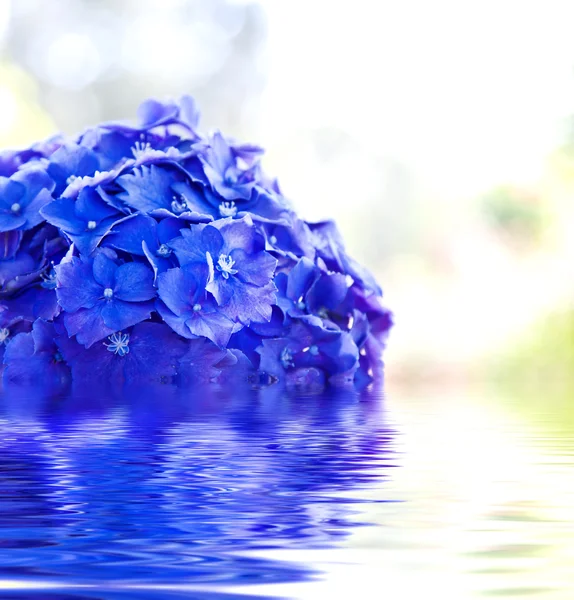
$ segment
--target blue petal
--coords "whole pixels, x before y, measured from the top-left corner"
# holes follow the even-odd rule
[[[161,167],[154,165],[149,166],[142,166],[134,170],[132,174],[123,175],[117,179],[117,184],[121,186],[126,192],[119,195],[125,203],[139,211],[146,213],[159,208],[170,208],[174,195],[171,189],[171,184],[176,181],[173,173]]]
[[[64,323],[67,331],[70,336],[76,335],[77,342],[88,347],[118,330],[109,327],[105,324],[100,313],[101,309],[101,303],[89,309],[81,309],[73,313],[64,315]]]
[[[204,306],[200,311],[192,313],[190,317],[185,321],[185,325],[193,335],[205,337],[209,339],[222,348],[226,347],[232,334],[243,327],[234,323],[221,312],[217,310],[207,311]]]
[[[90,308],[94,306],[102,296],[102,286],[94,280],[92,266],[90,263],[85,263],[78,258],[74,258],[69,262],[63,263],[55,267],[58,283],[56,290],[58,301],[64,310],[68,312],[74,312],[81,308]]]
[[[26,221],[25,229],[30,229],[41,223],[44,219],[40,211],[45,206],[52,201],[52,197],[50,191],[44,188],[34,197],[25,209]]]
[[[0,209],[0,231],[4,232],[9,231],[15,230],[20,228],[26,224],[26,218],[22,213],[16,214],[11,211],[4,210]]]
[[[118,267],[114,261],[109,258],[106,254],[100,251],[96,255],[93,262],[93,277],[97,283],[101,286],[100,291],[100,297],[102,297],[103,290],[101,288],[114,288]]]
[[[21,204],[26,192],[26,189],[24,185],[11,179],[4,177],[0,177],[0,214],[4,208],[7,211],[11,211],[11,206],[15,203]]]
[[[276,302],[276,288],[272,282],[264,286],[258,287],[247,284],[243,284],[232,277],[225,283],[230,283],[234,287],[229,301],[222,306],[222,312],[232,319],[237,319],[245,325],[249,325],[251,321],[260,322],[269,322],[272,315],[272,307]],[[208,291],[211,291],[210,283],[207,287]]]
[[[340,273],[323,273],[313,284],[306,295],[306,299],[310,310],[314,312],[322,308],[330,309],[331,310],[337,308],[345,299],[349,287],[346,276]]]
[[[117,216],[118,220],[122,216],[117,209],[105,202],[99,192],[94,189],[89,187],[84,187],[79,194],[75,206],[76,214],[85,222],[92,220],[98,222],[111,217]]]
[[[115,332],[126,328],[136,324],[150,317],[154,307],[153,302],[125,302],[121,300],[112,300],[114,301],[104,303],[101,307],[101,314],[105,326]]]
[[[305,295],[311,286],[318,274],[318,270],[312,261],[306,258],[302,258],[293,268],[289,273],[286,293],[289,298],[296,302]]]
[[[128,263],[118,267],[115,273],[115,279],[114,296],[121,300],[132,302],[137,302],[149,300],[155,296],[155,289],[153,285],[153,273],[146,265],[139,263]]]
[[[204,245],[203,230],[209,228],[214,229],[210,226],[205,226],[196,225],[186,229],[181,230],[181,236],[174,239],[168,244],[174,251],[181,265],[183,265],[194,262],[205,262],[207,249]],[[214,234],[210,236],[208,233],[205,239],[208,243],[211,249],[217,248],[217,257],[220,250],[223,246],[223,239],[216,229]]]
[[[238,271],[237,276],[241,281],[259,286],[266,285],[272,279],[278,261],[268,253],[263,251],[250,255],[241,249],[231,251],[230,256],[235,262],[234,268]]]
[[[172,311],[177,315],[187,313],[198,301],[204,292],[208,277],[208,269],[207,265],[200,263],[193,263],[180,268],[170,269],[158,276],[158,292],[159,296],[168,307]]]
[[[111,232],[106,238],[103,244],[134,255],[144,256],[142,245],[144,241],[150,249],[156,250],[158,246],[157,230],[157,222],[152,218],[144,214],[138,215],[115,226]]]
[[[68,233],[76,234],[80,234],[84,232],[86,228],[86,224],[84,220],[79,219],[76,213],[75,201],[68,198],[60,198],[45,205],[40,212],[43,217],[52,225],[59,228]]]
[[[165,104],[153,99],[148,99],[139,105],[137,112],[138,119],[143,128],[150,128],[155,127],[172,120],[177,117],[179,110],[177,106],[173,103],[165,103]]]
[[[0,232],[0,260],[12,259],[18,250],[22,239],[22,233],[19,231]]]

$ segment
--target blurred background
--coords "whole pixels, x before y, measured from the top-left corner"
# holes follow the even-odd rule
[[[568,379],[574,354],[574,39],[571,33],[574,5],[571,1],[465,0],[354,0],[266,0],[0,0],[0,147],[19,147],[59,131],[73,133],[101,120],[133,117],[140,101],[149,96],[164,98],[191,92],[201,104],[204,131],[216,128],[241,139],[266,146],[265,170],[278,177],[285,192],[306,219],[335,218],[347,239],[350,252],[377,273],[396,319],[387,354],[388,375],[396,379],[474,376],[488,371],[516,374],[520,380]]]

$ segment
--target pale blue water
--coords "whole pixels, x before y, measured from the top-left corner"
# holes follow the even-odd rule
[[[428,597],[455,600],[507,597],[568,600],[574,595],[574,447],[568,399],[553,406],[545,395],[500,397],[483,389],[427,388],[387,392],[298,394],[272,388],[256,391],[186,390],[162,386],[107,392],[92,389],[51,396],[39,389],[6,389],[0,393],[0,597],[33,600],[187,598],[342,598],[405,599]]]

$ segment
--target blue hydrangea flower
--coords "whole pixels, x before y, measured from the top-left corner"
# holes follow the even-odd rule
[[[362,287],[380,296],[382,295],[382,290],[371,273],[365,268],[360,265],[351,257],[347,254],[342,237],[336,225],[333,221],[325,221],[317,223],[309,223],[317,251],[317,255],[321,257],[329,270],[351,275],[352,279],[360,283]]]
[[[79,177],[93,176],[100,167],[99,160],[96,154],[90,149],[74,143],[66,143],[56,150],[50,157],[47,172],[53,180],[55,184],[54,195],[56,197],[60,196],[70,183]]]
[[[280,273],[276,276],[275,281],[278,291],[278,304],[286,317],[299,318],[312,315],[325,319],[332,320],[331,312],[336,310],[345,300],[350,285],[346,276],[340,273],[330,272],[320,268],[304,256],[288,273]]]
[[[51,192],[54,187],[54,182],[44,171],[38,168],[20,170],[9,178],[0,177],[0,232],[15,230],[28,230],[39,224],[44,220],[40,213],[40,209],[52,199]]]
[[[236,200],[249,200],[259,177],[259,164],[255,159],[259,153],[255,152],[249,154],[236,152],[220,132],[215,132],[211,137],[209,144],[200,157],[202,161],[204,172],[214,191],[221,197],[231,203]],[[225,216],[235,216],[230,214]]]
[[[184,337],[192,339],[199,336],[203,336],[221,347],[226,346],[232,333],[242,327],[224,314],[217,306],[214,298],[206,289],[209,276],[209,269],[206,263],[189,263],[180,268],[170,269],[158,276],[158,291],[161,301],[157,305],[157,310],[164,320],[175,331]]]
[[[158,323],[144,322],[127,329],[113,333],[87,348],[65,335],[59,336],[56,340],[61,353],[65,360],[70,366],[74,379],[81,381],[114,382],[171,381],[176,376],[179,361],[186,351],[187,345],[166,325]]]
[[[185,383],[221,383],[226,380],[233,379],[237,381],[242,380],[247,381],[247,374],[251,369],[251,363],[239,352],[221,348],[209,340],[202,338],[190,340],[187,352],[182,357],[179,362],[179,374]]]
[[[230,147],[220,134],[216,134],[214,143],[198,149],[198,154],[192,153],[182,161],[182,166],[189,177],[189,181],[178,182],[173,187],[185,200],[189,207],[198,212],[210,214],[217,219],[222,218],[241,218],[248,214],[262,222],[277,223],[288,223],[290,205],[284,197],[272,189],[265,189],[259,177],[258,164],[250,157],[251,163],[245,161],[240,155],[249,156],[249,152],[242,147],[239,151]],[[230,154],[225,160],[229,159],[235,166],[224,167],[220,153],[216,152],[216,148]],[[231,177],[218,175],[218,169],[230,170],[239,173]],[[236,165],[239,160],[247,170],[246,171]],[[253,156],[258,156],[252,147],[248,147]],[[250,177],[246,178],[246,172],[250,172]]]
[[[66,245],[63,239],[57,235],[51,227],[42,226],[27,232],[13,231],[0,233],[0,243],[3,247],[0,251],[0,298],[9,298],[40,282],[48,268],[49,264],[54,260],[59,261],[63,255]]]
[[[69,370],[55,341],[57,334],[55,324],[38,318],[34,323],[31,332],[18,334],[7,344],[4,356],[4,364],[7,365],[4,376],[8,381],[21,382],[32,382],[51,386],[55,383],[61,383],[67,380],[69,376]]]
[[[140,214],[115,225],[112,232],[107,237],[103,244],[135,256],[146,256],[156,275],[174,266],[174,258],[173,251],[167,244],[180,235],[180,230],[186,226],[186,222],[176,218],[165,218],[158,223],[154,218],[146,215]]]
[[[105,202],[97,191],[91,188],[84,188],[80,193],[77,200],[62,197],[46,205],[42,210],[42,214],[48,222],[58,228],[70,238],[82,254],[88,255],[92,253],[107,233],[112,229],[113,225],[128,217],[119,212]]]
[[[111,334],[129,327],[149,318],[154,307],[153,299],[156,293],[153,283],[153,273],[148,266],[135,262],[119,264],[101,250],[93,259],[74,258],[56,267],[58,286],[56,291],[59,304],[65,312],[64,321],[69,336],[75,335],[78,342],[88,347]]]
[[[249,216],[239,220],[221,219],[212,225],[192,227],[188,230],[182,230],[182,236],[169,243],[182,265],[194,262],[207,262],[210,268],[211,276],[206,288],[214,297],[223,314],[246,325],[253,321],[270,321],[273,306],[276,302],[275,287],[272,280],[277,260],[263,249],[264,243],[262,236],[258,233]]]
[[[183,383],[250,381],[258,386],[276,380],[300,387],[368,383],[381,369],[380,359],[392,321],[391,313],[381,304],[381,290],[373,276],[349,256],[334,222],[308,223],[300,219],[274,179],[265,175],[261,167],[262,148],[233,141],[218,132],[205,137],[198,131],[199,113],[194,100],[186,95],[178,101],[147,100],[139,107],[136,124],[109,122],[88,129],[71,140],[59,135],[25,149],[0,153],[0,358],[6,353],[5,380],[24,380],[43,373],[48,380],[60,381],[69,367],[75,380],[101,378],[112,381],[166,381],[178,376]]]
[[[287,373],[303,368],[313,368],[321,370],[328,376],[340,376],[344,375],[351,380],[358,365],[359,354],[357,347],[349,333],[335,329],[327,329],[317,324],[305,323],[295,323],[286,337],[263,339],[258,351],[261,356],[260,370],[282,380]]]

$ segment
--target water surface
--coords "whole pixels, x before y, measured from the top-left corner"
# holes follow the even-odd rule
[[[182,389],[162,386],[116,390],[79,390],[51,395],[39,389],[9,388],[0,394],[0,597],[5,598],[55,599],[114,598],[352,597],[360,586],[363,598],[422,598],[434,589],[443,598],[574,598],[574,441],[564,419],[553,420],[549,408],[535,403],[531,411],[518,410],[516,400],[481,389],[395,389],[385,397],[380,391],[302,394],[271,388],[255,390]]]

